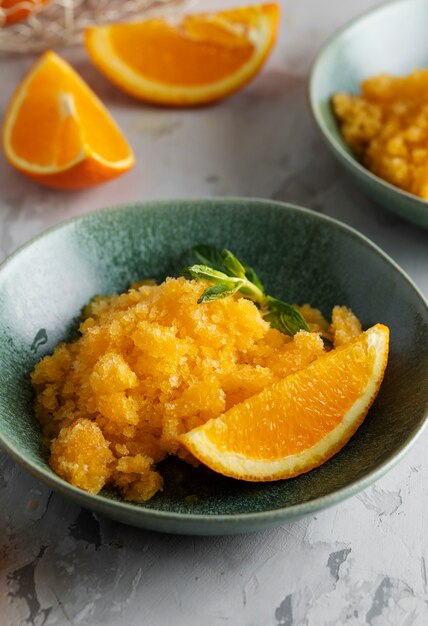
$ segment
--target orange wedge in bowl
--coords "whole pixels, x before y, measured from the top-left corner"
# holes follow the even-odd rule
[[[228,476],[249,481],[268,481],[293,477],[319,466],[341,449],[360,426],[377,394],[382,381],[387,362],[389,345],[389,329],[385,326],[378,324],[369,329],[352,343],[328,353],[305,368],[268,387],[262,391],[230,409],[219,417],[213,419],[181,436],[181,442],[196,458],[215,471]]]
[[[142,22],[98,26],[86,29],[85,44],[90,58],[103,74],[124,91],[142,100],[163,105],[184,106],[200,105],[222,99],[243,86],[259,72],[274,44],[279,22],[279,4],[263,4],[214,13],[199,14],[170,18],[148,19]]]
[[[35,181],[51,187],[63,189],[79,189],[107,181],[129,170],[135,161],[132,151],[112,117],[97,97],[70,65],[53,52],[46,52],[36,63],[20,84],[12,99],[6,114],[3,127],[3,146],[6,157],[12,165]]]

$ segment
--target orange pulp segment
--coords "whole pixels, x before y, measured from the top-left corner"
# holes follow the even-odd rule
[[[11,164],[31,178],[48,186],[65,189],[77,189],[103,182],[122,174],[133,166],[135,161],[132,151],[112,117],[96,96],[70,65],[53,52],[48,51],[41,57],[21,83],[12,99],[5,117],[3,132],[3,145],[6,156]]]
[[[242,87],[259,71],[275,42],[279,19],[279,6],[275,4],[263,4],[215,13],[189,15],[180,17],[149,19],[139,23],[105,25],[88,28],[85,33],[85,42],[88,53],[94,64],[119,87],[130,94],[145,101],[166,105],[185,106],[202,104],[221,99]]]
[[[275,383],[215,418],[181,436],[180,441],[197,459],[215,471],[228,476],[250,481],[264,481],[289,478],[308,471],[320,465],[341,449],[360,426],[377,394],[382,381],[388,357],[389,331],[386,326],[378,324],[369,329],[352,343],[332,351],[321,357],[305,368]]]

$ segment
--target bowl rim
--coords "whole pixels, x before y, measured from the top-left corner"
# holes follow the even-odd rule
[[[111,518],[133,525],[164,532],[183,534],[230,534],[248,532],[277,525],[281,522],[299,518],[335,505],[371,485],[397,464],[421,435],[428,422],[428,396],[425,407],[418,424],[392,456],[379,464],[366,475],[352,481],[347,485],[335,491],[302,503],[275,509],[246,513],[220,514],[206,514],[184,513],[142,508],[137,504],[107,498],[100,494],[94,495],[75,487],[59,477],[48,466],[42,467],[22,455],[17,447],[6,439],[0,430],[0,448],[24,469],[56,492],[63,494],[82,506]],[[147,201],[136,201],[104,208],[70,218],[45,230],[19,247],[0,264],[0,276],[17,257],[35,243],[73,224],[114,214],[118,215],[129,209],[145,212],[161,209],[173,211],[185,207],[199,207],[202,212],[214,204],[230,211],[240,204],[253,205],[252,210],[265,211],[267,207],[310,216],[333,227],[359,241],[378,255],[414,290],[428,313],[428,303],[423,294],[413,281],[395,261],[366,236],[350,226],[334,218],[294,204],[273,200],[272,199],[233,197],[208,197],[197,199],[174,199]]]
[[[355,156],[344,149],[342,145],[328,129],[323,115],[320,110],[319,103],[314,94],[314,84],[324,60],[342,37],[353,29],[370,20],[375,14],[390,10],[401,4],[407,6],[412,2],[419,4],[422,0],[387,0],[378,6],[370,9],[357,16],[346,23],[331,35],[319,50],[310,68],[307,86],[307,97],[311,114],[326,144],[351,168],[357,171],[361,176],[369,179],[373,184],[383,188],[390,193],[395,193],[405,200],[415,203],[420,209],[428,214],[428,201],[416,195],[402,189],[376,175],[362,165]]]

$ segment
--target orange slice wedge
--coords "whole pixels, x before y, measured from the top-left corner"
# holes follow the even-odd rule
[[[47,52],[36,63],[20,84],[12,99],[5,117],[3,129],[3,148],[8,161],[23,173],[38,182],[54,188],[69,189],[83,188],[109,180],[129,170],[135,161],[132,151],[115,122],[104,106],[81,78],[66,62],[53,52]]]
[[[142,100],[163,105],[185,106],[198,105],[222,99],[243,86],[258,73],[274,44],[279,22],[279,6],[275,4],[264,4],[215,13],[189,15],[181,17],[147,20],[139,23],[117,24],[88,28],[85,33],[85,44],[90,58],[103,74],[124,91]]]
[[[0,26],[9,26],[24,20],[28,18],[31,13],[42,10],[43,5],[51,0],[0,0]]]
[[[377,394],[383,378],[388,356],[389,329],[382,325],[375,325],[352,343],[332,351],[305,368],[272,385],[203,425],[181,436],[181,442],[196,458],[215,471],[228,476],[249,481],[267,481],[293,477],[319,466],[341,449],[360,426]]]

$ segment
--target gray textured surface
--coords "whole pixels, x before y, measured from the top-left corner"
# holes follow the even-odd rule
[[[49,491],[3,456],[0,462],[0,601],[2,626],[47,625],[136,626],[141,624],[189,626],[231,624],[238,626],[425,626],[428,622],[428,541],[425,523],[428,511],[427,432],[402,462],[374,486],[336,508],[262,534],[226,538],[188,538],[158,535],[99,519]],[[263,196],[299,203],[346,221],[369,236],[401,264],[428,296],[428,233],[406,223],[375,206],[352,185],[326,151],[313,126],[306,105],[305,81],[310,63],[320,44],[344,21],[376,3],[368,0],[350,3],[339,0],[287,0],[279,44],[263,74],[247,90],[215,108],[178,112],[145,108],[121,95],[91,68],[79,50],[67,54],[112,109],[136,151],[139,165],[132,173],[102,188],[68,195],[39,188],[10,170],[0,156],[0,253],[2,257],[51,224],[98,207],[140,199],[229,194]],[[4,87],[0,96],[1,114],[20,75],[32,60],[9,58],[0,60]]]

